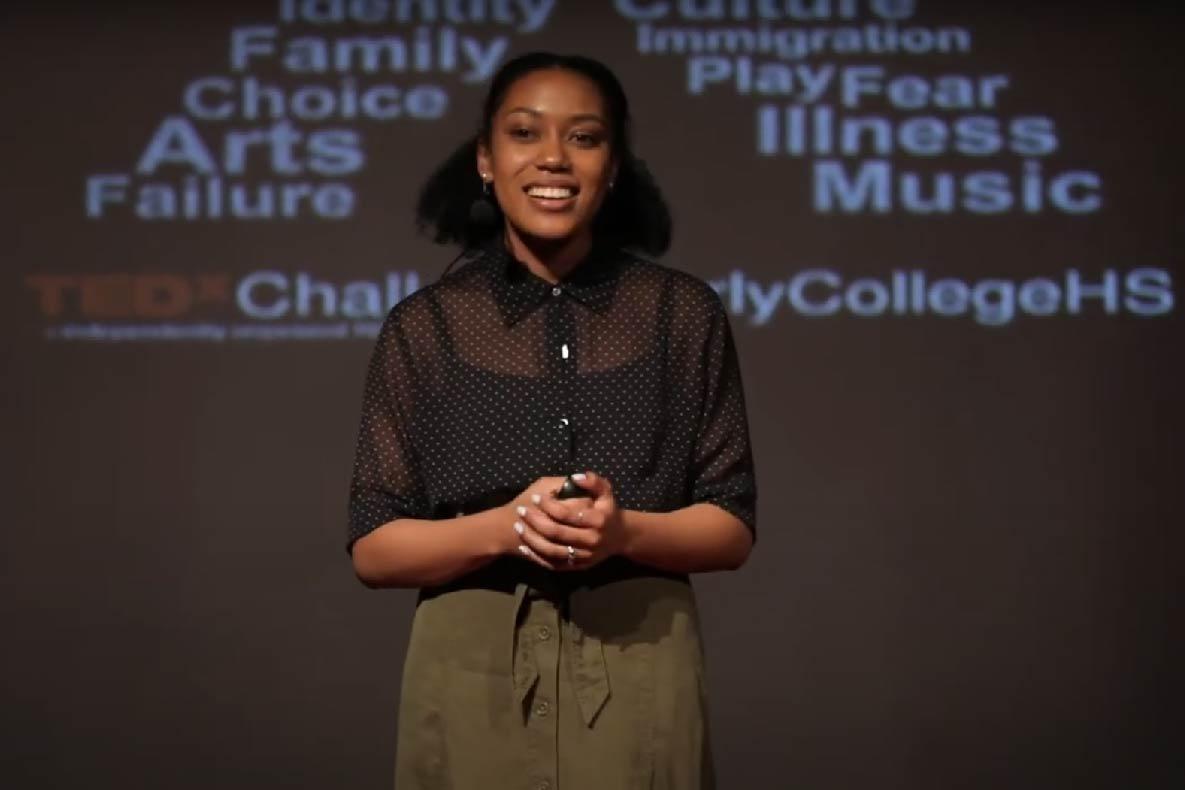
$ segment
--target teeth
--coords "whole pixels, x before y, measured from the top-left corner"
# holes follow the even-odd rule
[[[528,189],[528,195],[535,197],[557,199],[565,199],[573,196],[574,192],[571,188],[563,187],[555,187],[533,186]]]

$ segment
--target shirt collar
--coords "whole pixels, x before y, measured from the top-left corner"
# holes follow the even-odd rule
[[[550,283],[530,271],[526,265],[514,257],[500,239],[482,248],[482,265],[489,275],[494,296],[507,327],[516,324],[549,298],[570,297],[595,312],[603,313],[611,306],[622,267],[622,251],[605,246],[594,245],[588,256],[556,284]]]

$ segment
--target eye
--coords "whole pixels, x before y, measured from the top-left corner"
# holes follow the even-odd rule
[[[598,132],[583,130],[576,130],[570,135],[571,139],[578,145],[582,147],[595,147],[600,145],[603,139],[603,135]]]
[[[515,126],[508,129],[508,134],[512,139],[521,140],[528,140],[534,138],[534,131],[528,127],[524,126]]]

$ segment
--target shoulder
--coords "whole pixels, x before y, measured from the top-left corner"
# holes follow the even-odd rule
[[[392,306],[387,315],[385,323],[392,328],[404,328],[432,320],[433,314],[449,294],[474,287],[474,279],[481,271],[482,257],[479,252],[467,251],[460,255],[447,273],[413,291]]]
[[[396,355],[406,358],[416,365],[427,365],[439,357],[448,344],[447,329],[441,318],[448,294],[459,288],[470,287],[476,272],[473,256],[462,256],[448,273],[406,295],[389,309],[376,338],[375,353],[381,356]]]
[[[677,312],[688,314],[706,320],[725,316],[725,310],[723,302],[715,288],[705,280],[670,263],[657,260],[637,251],[626,250],[622,253],[627,272],[632,272],[642,280],[648,280],[663,290]]]

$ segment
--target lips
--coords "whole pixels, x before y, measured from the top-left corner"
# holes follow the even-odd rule
[[[527,186],[526,193],[531,197],[546,199],[568,199],[575,196],[576,190],[570,187],[564,186]]]
[[[558,181],[542,182],[536,181],[526,185],[523,190],[529,197],[544,201],[565,201],[573,198],[580,192],[579,185],[571,181]]]
[[[549,214],[565,214],[574,210],[577,204],[576,198],[580,190],[578,185],[570,182],[564,183],[536,183],[526,184],[523,190],[529,203],[535,210]]]

